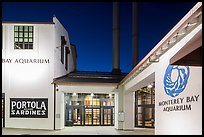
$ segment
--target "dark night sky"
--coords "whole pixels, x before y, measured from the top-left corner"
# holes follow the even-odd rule
[[[77,59],[77,70],[84,71],[105,71],[109,72],[112,71],[112,2],[38,2],[2,2],[2,21],[14,21],[51,22],[53,14],[57,17],[67,30],[69,35],[70,42],[76,45],[78,58]],[[197,2],[141,2],[139,6],[139,60],[141,60],[182,18]],[[132,6],[130,2],[121,2],[120,15],[120,26],[120,65],[122,72],[130,72],[132,68],[131,50],[132,46],[132,34],[131,30],[132,26]]]

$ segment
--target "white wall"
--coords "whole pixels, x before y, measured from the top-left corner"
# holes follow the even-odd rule
[[[197,27],[180,41],[159,58],[159,62],[153,63],[145,69],[134,78],[127,83],[120,87],[124,88],[124,92],[133,92],[150,83],[155,81],[155,135],[168,134],[202,134],[202,67],[190,67],[190,74],[189,78],[188,83],[185,89],[177,98],[182,98],[186,99],[187,97],[191,97],[193,96],[195,100],[195,96],[199,96],[197,101],[190,102],[185,104],[191,104],[191,110],[172,112],[164,112],[163,107],[159,106],[159,102],[173,99],[165,94],[163,83],[164,74],[170,59],[172,57],[189,41],[197,34],[202,30],[202,24]],[[131,109],[129,105],[130,101],[127,104],[124,100],[124,106],[123,110],[130,116],[135,115],[134,111],[129,114],[129,110]],[[130,123],[128,124],[123,124],[123,130],[127,127],[131,127],[135,121],[130,121],[126,117],[124,123]],[[175,73],[171,77],[175,77],[179,74]],[[124,98],[129,98],[124,93]]]
[[[57,90],[56,95],[57,102],[56,107],[56,129],[63,129],[65,124],[64,122],[65,122],[64,118],[65,120],[65,110],[64,97],[64,93],[62,92],[58,92]]]
[[[116,85],[95,85],[89,84],[82,85],[84,84],[76,85],[72,84],[74,85],[57,85],[57,90],[58,88],[57,95],[57,109],[56,114],[59,116],[60,113],[60,117],[56,118],[56,129],[63,129],[65,124],[64,123],[65,108],[64,99],[64,93],[95,93],[95,94],[99,93],[103,93],[110,94],[108,93],[114,94],[116,93],[112,92]]]
[[[5,41],[3,47],[5,48],[3,53],[2,58],[7,59],[12,59],[12,63],[2,63],[2,68],[4,68],[2,72],[4,76],[2,92],[5,92],[5,127],[17,128],[40,129],[53,129],[54,120],[53,119],[53,90],[54,92],[53,86],[51,83],[53,79],[54,71],[53,67],[54,65],[53,61],[54,59],[53,53],[54,41],[54,24],[25,24],[28,25],[34,26],[34,50],[14,50],[14,24],[2,24],[5,28],[4,37],[5,35]],[[10,98],[48,98],[48,118],[10,118]],[[14,63],[16,59],[22,59],[49,59],[49,63],[29,63],[25,64],[21,63]],[[16,24],[19,25],[26,25],[24,24]]]
[[[156,126],[155,130],[155,134],[159,135],[163,134],[167,134],[172,135],[170,134],[179,135],[195,135],[202,134],[202,76],[202,68],[200,67],[190,67],[190,73],[188,81],[186,87],[182,93],[181,93],[176,97],[171,97],[166,94],[164,90],[163,82],[163,78],[165,70],[165,67],[164,70],[163,68],[161,73],[157,73],[156,78],[157,78],[156,83],[156,104],[155,108],[156,112],[155,122]],[[173,111],[164,111],[165,106],[166,107],[175,106],[179,106],[182,105],[191,105],[191,110],[185,109],[187,110]],[[159,106],[159,102],[176,99],[184,98],[183,99],[183,101],[177,104]],[[187,98],[189,98],[190,96],[191,100],[193,96],[193,98],[192,102],[187,102]],[[172,77],[173,77],[177,74],[172,73]],[[196,96],[198,96],[198,100],[196,101],[195,95]]]
[[[156,78],[155,83],[155,89],[156,93],[155,102],[155,111],[156,109],[155,116],[155,134],[159,135],[164,134],[175,134],[182,135],[186,134],[187,135],[202,134],[202,67],[190,67],[190,73],[186,87],[183,91],[182,93],[175,97],[171,97],[166,94],[164,90],[164,86],[163,82],[164,76],[166,69],[169,64],[169,59],[183,47],[193,36],[199,32],[202,28],[203,27],[199,26],[189,34],[172,48],[168,51],[160,58],[160,62],[157,64],[157,68],[161,68],[158,70],[156,70],[155,77]],[[175,111],[163,111],[164,107],[173,106],[177,106],[179,105],[191,105],[191,110]],[[176,104],[161,106],[159,106],[159,102],[175,99],[178,99],[183,98],[183,102]],[[172,82],[176,79],[178,75],[178,71],[172,71],[171,78]],[[187,98],[189,97],[194,99],[195,101],[195,96],[199,96],[197,101],[187,102]]]
[[[60,22],[56,17],[53,17],[53,21],[55,24],[55,39],[56,37],[55,41],[54,56],[54,78],[55,78],[65,75],[70,72],[72,71],[73,67],[74,66],[69,66],[67,71],[66,72],[65,65],[65,53],[64,56],[64,64],[62,64],[61,59],[61,36],[65,36],[65,41],[66,39],[67,43],[65,46],[68,46],[71,51],[70,47],[70,43],[68,33],[61,23]],[[69,54],[68,58],[69,62],[68,60],[69,65],[73,65],[71,64],[72,60],[73,60],[71,55]],[[65,52],[65,47],[64,50]]]
[[[104,85],[86,84],[82,85],[84,84],[77,85],[79,84],[74,85],[75,84],[71,85],[58,85],[59,92],[60,91],[67,93],[112,93],[112,92],[116,86],[117,85]]]
[[[126,130],[132,130],[134,129],[135,121],[134,123],[135,119],[135,115],[134,114],[135,110],[134,106],[135,108],[135,93],[133,92],[124,92],[123,95],[124,105],[123,103],[124,107],[124,118],[123,129]]]
[[[3,63],[2,61],[2,83],[3,87],[2,89],[2,93],[5,93],[5,116],[6,114],[5,122],[6,120],[5,127],[17,128],[40,129],[54,129],[54,103],[56,107],[55,118],[55,129],[61,129],[64,125],[64,110],[64,106],[63,102],[64,98],[62,93],[56,93],[56,102],[54,102],[54,87],[52,83],[54,78],[63,76],[72,71],[76,69],[73,62],[72,53],[69,40],[68,33],[59,20],[55,17],[53,17],[53,23],[41,24],[27,24],[3,23],[3,40],[2,59],[9,59],[13,61],[10,63],[7,62]],[[10,118],[10,98],[48,98],[48,118]],[[27,25],[34,26],[34,38],[33,36],[34,44],[32,50],[14,50],[14,25]],[[68,70],[65,69],[65,53],[64,56],[64,64],[61,63],[61,36],[65,36],[66,41],[67,41],[66,45],[71,51],[68,55]],[[15,59],[46,59],[50,63],[15,63]]]

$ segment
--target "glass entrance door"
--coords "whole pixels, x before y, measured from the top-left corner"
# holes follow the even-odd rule
[[[103,112],[103,116],[102,114],[103,118],[102,116],[103,125],[113,125],[113,108],[103,108],[102,110]]]
[[[92,109],[85,109],[85,125],[92,125],[92,119],[93,121],[92,117],[93,119],[92,110]]]
[[[146,107],[144,109],[144,119],[145,123],[144,121],[144,127],[154,127],[154,108],[150,106]]]
[[[83,121],[82,112],[83,114],[82,107],[73,107],[73,125],[82,125]]]
[[[84,118],[83,117],[83,108],[80,106],[69,106],[68,108],[67,106],[68,113],[67,120],[67,124],[68,126],[77,125],[82,125],[83,123]]]
[[[92,126],[96,125],[100,125],[100,117],[101,119],[100,114],[101,116],[100,112],[100,108],[86,108],[85,111],[85,125],[94,125]]]
[[[154,123],[155,105],[154,107],[155,102],[154,93],[154,89],[149,89],[145,87],[146,88],[144,88],[140,90],[135,93],[135,100],[136,98],[135,107],[135,125],[137,127],[147,127],[154,128]]]
[[[94,108],[93,109],[93,125],[100,125],[100,109]]]
[[[113,126],[114,124],[114,97],[113,95],[105,94],[90,94],[80,93],[74,94],[68,93],[70,94],[65,94],[65,101],[66,105],[65,112],[65,126],[73,126],[77,125],[90,126],[104,126],[102,125]]]

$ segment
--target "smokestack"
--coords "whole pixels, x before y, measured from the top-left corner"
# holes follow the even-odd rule
[[[113,2],[113,63],[112,74],[117,75],[117,74],[121,74],[120,65],[120,8],[119,4],[121,3],[118,2]]]
[[[133,28],[132,33],[132,66],[133,68],[138,64],[139,60],[138,54],[139,52],[139,44],[138,40],[139,42],[138,38],[139,40],[138,25],[138,19],[139,15],[138,13],[139,9],[139,5],[138,2],[133,2],[132,5],[132,30]]]

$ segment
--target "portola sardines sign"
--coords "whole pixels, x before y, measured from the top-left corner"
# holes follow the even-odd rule
[[[48,118],[48,98],[10,98],[10,115],[11,119],[12,117],[29,118]]]

